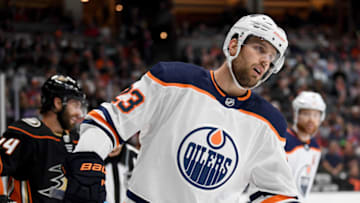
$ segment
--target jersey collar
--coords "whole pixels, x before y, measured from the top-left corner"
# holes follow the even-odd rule
[[[214,76],[214,71],[210,70],[211,80],[215,88],[219,94],[223,97],[229,97],[226,94],[217,83]],[[238,101],[244,101],[248,99],[249,98],[250,98],[252,92],[250,91],[252,90],[247,90],[246,94],[242,96],[236,97]]]

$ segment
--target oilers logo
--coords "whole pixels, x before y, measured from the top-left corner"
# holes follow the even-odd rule
[[[310,177],[311,169],[311,165],[306,164],[300,169],[297,176],[296,175],[296,180],[298,189],[303,197],[304,196],[305,196],[307,191],[310,184]]]
[[[221,186],[230,179],[236,168],[238,163],[238,154],[236,146],[230,135],[223,130],[213,127],[202,127],[194,130],[187,134],[180,144],[177,155],[177,163],[181,174],[191,184],[199,188],[208,190],[217,188]]]

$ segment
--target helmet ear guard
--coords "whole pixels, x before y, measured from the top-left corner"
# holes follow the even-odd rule
[[[254,14],[252,15],[244,16],[236,22],[230,30],[225,39],[223,47],[223,51],[225,55],[228,67],[235,83],[240,89],[252,89],[256,87],[269,78],[272,73],[278,73],[281,69],[284,63],[285,59],[284,55],[288,44],[286,33],[279,27],[275,23],[270,17],[262,14]],[[279,57],[274,60],[271,68],[267,71],[270,73],[266,75],[255,85],[253,87],[247,88],[242,87],[238,82],[234,74],[232,67],[232,61],[239,55],[241,48],[245,41],[249,36],[253,36],[258,37],[265,40],[271,44],[275,48],[279,54]],[[231,56],[229,49],[229,44],[234,35],[238,35],[238,49],[235,55]]]

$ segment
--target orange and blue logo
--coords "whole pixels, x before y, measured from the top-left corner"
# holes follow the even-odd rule
[[[199,188],[208,190],[217,188],[221,186],[231,178],[238,164],[238,152],[235,144],[230,135],[223,130],[215,127],[202,127],[194,130],[185,136],[180,145],[178,150],[177,159],[178,167],[183,177],[191,184]]]

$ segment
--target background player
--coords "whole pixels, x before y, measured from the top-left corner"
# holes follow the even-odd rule
[[[157,64],[138,81],[119,95],[110,103],[105,102],[95,110],[90,111],[81,127],[81,138],[73,155],[69,156],[64,165],[69,182],[66,192],[65,202],[102,202],[105,198],[103,160],[113,148],[127,140],[136,132],[141,131],[140,136],[141,149],[128,189],[126,202],[238,202],[240,194],[249,181],[258,188],[251,197],[251,201],[258,202],[265,200],[272,202],[288,199],[295,199],[297,192],[284,150],[285,142],[286,122],[282,115],[269,103],[251,90],[262,83],[273,73],[279,72],[284,62],[284,54],[288,44],[285,32],[267,15],[250,15],[242,18],[232,27],[225,40],[223,49],[227,60],[215,71],[209,71],[194,65],[176,62],[162,63]]]
[[[291,166],[296,183],[297,188],[302,198],[306,198],[310,192],[321,156],[320,148],[313,136],[317,132],[321,122],[325,120],[326,105],[319,93],[308,91],[303,91],[293,100],[292,105],[294,113],[294,121],[293,128],[287,130],[286,137],[287,140],[285,148],[290,166]]]
[[[60,202],[66,187],[66,181],[63,173],[61,169],[61,165],[67,155],[75,148],[78,138],[69,132],[83,115],[83,111],[85,106],[85,96],[76,81],[69,77],[58,75],[54,75],[43,84],[41,91],[41,120],[38,118],[24,118],[9,125],[6,131],[0,139],[1,146],[0,150],[1,164],[1,176],[9,176],[9,182],[2,187],[8,189],[7,193],[12,200],[23,203],[30,202],[42,202],[55,203]]]

